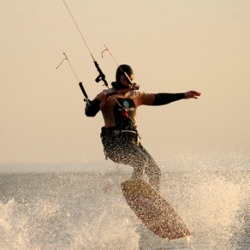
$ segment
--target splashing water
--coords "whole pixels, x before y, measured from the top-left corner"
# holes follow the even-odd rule
[[[154,250],[165,249],[247,249],[250,243],[249,238],[250,225],[249,212],[249,194],[250,172],[242,170],[238,171],[204,171],[164,172],[161,193],[180,215],[190,229],[192,242],[188,245],[185,239],[169,242],[156,236],[143,226],[127,205],[121,193],[120,183],[130,177],[128,173],[119,171],[111,172],[105,174],[93,172],[84,173],[38,174],[21,173],[17,174],[0,174],[0,250],[29,249],[115,249],[129,250],[146,249]]]

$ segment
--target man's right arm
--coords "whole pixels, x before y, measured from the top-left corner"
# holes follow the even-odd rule
[[[90,117],[94,117],[100,110],[100,106],[101,102],[106,100],[107,96],[106,97],[106,92],[104,91],[100,93],[99,93],[93,101],[90,101],[90,103],[86,105],[85,112],[86,116]]]
[[[94,117],[100,110],[100,106],[99,106],[101,102],[102,101],[100,101],[96,99],[95,98],[92,102],[91,100],[89,104],[86,104],[85,113],[86,116],[90,117]]]

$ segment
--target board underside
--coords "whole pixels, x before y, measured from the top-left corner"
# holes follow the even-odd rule
[[[190,233],[187,227],[183,221],[168,202],[162,197],[160,195],[157,190],[153,188],[150,184],[145,181],[141,179],[136,179],[132,180],[129,180],[122,183],[121,186],[123,194],[127,202],[138,218],[141,220],[143,224],[157,235],[161,237],[169,240],[173,240],[185,237],[189,237]]]

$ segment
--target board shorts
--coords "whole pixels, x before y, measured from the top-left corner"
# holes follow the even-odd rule
[[[104,149],[104,153],[107,160],[108,158],[116,163],[128,165],[132,166],[134,170],[131,179],[138,179],[142,178],[144,173],[148,176],[149,182],[155,189],[159,191],[161,179],[161,171],[157,164],[151,156],[141,144],[139,135],[137,130],[120,130],[116,128],[104,128],[103,126],[101,133],[101,138]]]

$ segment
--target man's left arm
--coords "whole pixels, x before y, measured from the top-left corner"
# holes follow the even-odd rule
[[[202,94],[196,91],[187,91],[189,92],[181,93],[161,93],[155,94],[153,102],[151,105],[156,106],[160,105],[164,105],[172,102],[177,101],[181,99],[188,99],[192,98],[196,99]]]

